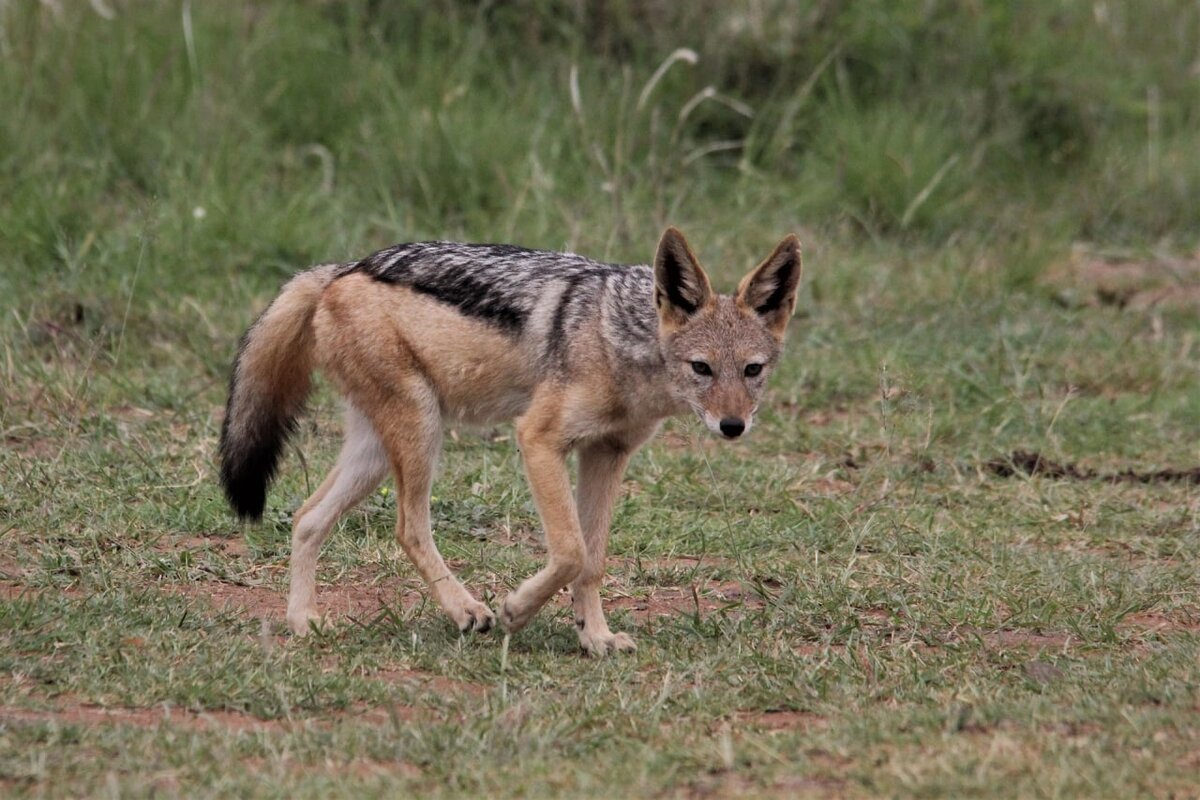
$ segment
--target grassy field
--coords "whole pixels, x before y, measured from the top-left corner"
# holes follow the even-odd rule
[[[365,2],[0,3],[0,794],[20,796],[1198,797],[1200,789],[1200,514],[1200,9],[1194,2],[1013,4],[659,3],[378,4]],[[321,601],[338,622],[330,633],[297,641],[282,631],[290,516],[335,458],[340,420],[332,394],[318,390],[260,526],[238,525],[215,484],[214,454],[230,360],[241,332],[295,269],[418,238],[506,241],[644,263],[667,222],[682,227],[724,290],[789,230],[805,240],[806,286],[768,409],[747,442],[717,443],[692,420],[675,420],[633,461],[616,516],[606,597],[614,627],[638,638],[637,654],[596,661],[580,656],[565,596],[519,635],[460,638],[430,601],[392,537],[394,496],[381,489],[332,536],[321,564]],[[535,570],[543,557],[539,528],[509,429],[451,431],[434,495],[438,544],[467,584],[493,602]]]

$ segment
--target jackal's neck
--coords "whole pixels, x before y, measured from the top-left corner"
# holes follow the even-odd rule
[[[605,282],[599,306],[601,334],[606,348],[617,363],[634,371],[652,373],[660,372],[663,364],[657,317],[653,302],[653,278],[649,267],[631,267],[628,271]]]
[[[653,276],[648,267],[636,267],[620,280],[609,281],[600,306],[600,332],[611,377],[621,397],[622,406],[643,420],[657,420],[685,412],[688,408],[674,396],[666,369],[658,327],[658,318],[653,302]]]

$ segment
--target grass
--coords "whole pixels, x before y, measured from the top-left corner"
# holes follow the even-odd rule
[[[1197,309],[1062,302],[1046,279],[1078,243],[1154,263],[1187,258],[1199,225],[1195,84],[1178,66],[1196,59],[1194,3],[1004,7],[760,4],[740,16],[719,4],[485,7],[445,1],[432,13],[376,4],[106,5],[0,4],[0,277],[0,542],[0,793],[21,796],[1114,796],[1194,795],[1200,735],[1200,487],[1184,483],[1117,483],[999,475],[987,464],[1021,448],[1103,473],[1194,467],[1200,461]],[[580,658],[566,605],[556,604],[516,637],[460,638],[431,604],[391,536],[394,497],[382,490],[347,518],[322,557],[321,596],[340,621],[331,634],[298,641],[281,633],[290,516],[335,457],[339,420],[331,393],[319,390],[260,526],[238,526],[215,487],[213,459],[229,362],[242,329],[296,268],[419,237],[510,241],[643,262],[665,222],[683,226],[724,289],[789,229],[805,238],[806,288],[769,406],[748,442],[727,446],[678,419],[632,463],[615,521],[607,599],[615,628],[637,636],[637,654],[600,661]],[[508,427],[450,436],[432,506],[440,548],[468,584],[494,600],[538,567],[539,529]],[[679,46],[695,50],[660,74],[650,77]]]

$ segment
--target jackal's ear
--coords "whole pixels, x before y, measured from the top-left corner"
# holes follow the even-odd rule
[[[736,303],[758,314],[776,337],[782,337],[796,305],[796,294],[802,271],[801,245],[797,237],[792,233],[781,242],[770,256],[740,282],[736,296]]]
[[[655,285],[654,297],[661,324],[670,328],[682,326],[693,315],[710,303],[714,296],[707,276],[680,231],[673,227],[668,227],[661,238],[654,263]]]

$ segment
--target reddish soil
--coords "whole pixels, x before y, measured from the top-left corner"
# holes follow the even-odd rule
[[[223,710],[200,711],[160,706],[147,708],[107,707],[77,700],[64,695],[47,702],[48,708],[25,708],[0,705],[0,723],[36,723],[51,722],[82,725],[119,725],[154,728],[164,724],[190,730],[217,730],[258,733],[283,731],[306,727],[327,728],[343,721],[380,726],[392,724],[395,720],[406,721],[433,717],[435,709],[399,704],[377,706],[357,705],[345,711],[328,713],[304,720],[264,720],[244,712]],[[384,667],[371,672],[370,677],[389,684],[403,684],[433,691],[443,696],[460,695],[483,696],[488,687],[416,670]]]
[[[1182,620],[1173,618],[1157,612],[1138,612],[1127,616],[1123,619],[1119,627],[1123,629],[1130,629],[1139,630],[1144,633],[1165,632],[1179,632],[1200,633],[1200,620],[1193,618]]]
[[[61,443],[51,439],[34,436],[23,437],[19,436],[8,436],[3,439],[4,446],[15,451],[20,458],[46,460],[56,457],[61,450]]]
[[[1068,646],[1072,636],[1067,633],[1039,633],[1030,631],[1004,630],[975,632],[968,629],[960,629],[949,641],[969,640],[977,634],[989,649],[997,650],[1014,649],[1046,650],[1061,649]]]
[[[386,608],[397,609],[408,609],[422,602],[423,595],[418,581],[391,576],[369,580],[356,575],[347,575],[342,581],[332,585],[319,585],[318,590],[318,605],[331,621],[352,619],[364,622],[374,617]],[[234,584],[219,580],[161,584],[163,591],[202,601],[222,610],[282,621],[286,610],[286,590],[280,586]]]
[[[263,720],[245,713],[225,711],[196,712],[177,709],[149,708],[109,708],[85,704],[59,706],[52,709],[26,709],[0,707],[0,721],[33,723],[46,722],[86,725],[121,725],[152,728],[164,723],[193,730],[221,729],[237,732],[263,732],[283,730],[298,724],[280,720]]]
[[[805,730],[824,727],[828,724],[828,720],[823,716],[809,712],[793,710],[774,709],[763,711],[746,711],[738,712],[734,719],[738,728],[769,731],[780,731]]]
[[[185,536],[176,538],[159,540],[156,546],[157,550],[176,552],[180,550],[212,550],[233,557],[243,557],[249,554],[248,548],[243,537],[193,536]]]
[[[614,596],[610,593],[605,606],[610,609],[627,609],[638,619],[675,616],[679,613],[708,612],[733,604],[738,604],[750,608],[761,608],[764,604],[760,597],[747,593],[739,581],[704,581],[688,587],[655,587],[646,596]]]
[[[352,721],[359,724],[388,725],[395,719],[408,721],[430,715],[431,710],[404,705],[374,707],[358,706],[350,710],[302,720],[265,720],[243,712],[219,710],[201,711],[159,707],[149,708],[104,707],[86,703],[63,703],[59,697],[59,704],[52,708],[35,709],[0,706],[0,723],[56,723],[66,725],[117,725],[147,728],[155,728],[162,725],[199,731],[218,730],[233,732],[267,733],[311,727],[326,728],[342,721]]]
[[[45,594],[58,595],[73,598],[79,598],[83,596],[82,592],[76,587],[32,587],[18,580],[24,575],[21,571],[16,569],[11,571],[0,568],[0,573],[17,579],[16,580],[0,578],[0,599],[10,601],[22,597],[32,597]]]
[[[808,641],[802,641],[797,643],[791,648],[793,653],[800,656],[807,657],[813,657],[822,655],[828,651],[833,652],[840,652],[846,649],[845,644]]]
[[[847,796],[847,783],[842,779],[820,775],[808,776],[789,776],[767,786],[761,786],[734,772],[718,771],[704,777],[692,781],[680,791],[670,796],[687,798],[691,800],[701,800],[743,797],[782,798],[843,798]]]
[[[393,685],[402,684],[432,691],[440,695],[462,694],[479,697],[486,695],[489,690],[488,685],[457,680],[417,670],[384,667],[368,674],[370,678]]]

